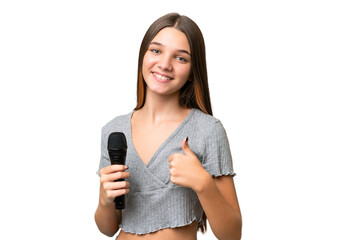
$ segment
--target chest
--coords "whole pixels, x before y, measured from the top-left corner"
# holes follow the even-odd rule
[[[176,129],[180,123],[175,121],[171,122],[156,124],[149,124],[151,123],[133,121],[131,125],[132,129],[132,138],[134,147],[137,153],[146,166],[150,160],[155,153],[159,148],[169,137]]]

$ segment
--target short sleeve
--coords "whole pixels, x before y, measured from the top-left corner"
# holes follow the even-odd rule
[[[109,154],[108,156],[107,145],[107,136],[106,136],[104,128],[103,128],[101,132],[101,154],[99,166],[97,173],[100,177],[100,170],[105,167],[110,165]]]
[[[207,172],[211,175],[215,177],[226,175],[230,175],[234,176],[236,175],[233,170],[233,164],[230,149],[229,143],[226,132],[221,122],[218,119],[211,130],[210,128],[209,135],[206,140],[206,152],[203,164],[203,166]]]

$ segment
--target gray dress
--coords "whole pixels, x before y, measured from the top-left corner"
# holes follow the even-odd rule
[[[113,132],[123,132],[126,136],[128,147],[126,159],[126,163],[132,176],[126,180],[130,182],[130,191],[126,196],[126,207],[122,212],[122,222],[120,225],[123,231],[138,234],[144,234],[157,231],[166,228],[173,228],[183,226],[190,224],[196,220],[201,226],[203,210],[196,194],[192,189],[173,184],[170,180],[168,157],[174,153],[182,153],[181,143],[184,138],[189,137],[189,145],[191,149],[196,155],[205,169],[211,176],[234,175],[231,153],[226,133],[220,121],[212,116],[208,115],[197,109],[192,109],[188,115],[177,128],[161,145],[146,165],[142,162],[133,145],[131,131],[131,124],[130,120],[133,112],[126,115],[118,116],[104,126],[102,130],[100,169],[110,164],[107,148],[108,135]]]

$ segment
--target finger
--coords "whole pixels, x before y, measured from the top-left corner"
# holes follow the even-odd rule
[[[114,190],[113,192],[113,196],[116,197],[129,193],[130,190],[128,188],[126,189],[125,187],[124,189]]]
[[[100,182],[103,184],[107,182],[113,182],[119,179],[128,179],[130,177],[130,173],[128,172],[118,172],[109,174],[106,175],[102,175],[100,178]]]
[[[185,155],[187,156],[191,156],[195,155],[190,148],[188,144],[188,142],[189,138],[187,136],[182,142],[182,149]]]
[[[130,177],[130,173],[128,172],[115,172],[117,173],[113,173],[106,176],[107,181],[108,181],[112,182],[117,180],[120,179],[128,179]]]
[[[111,191],[107,191],[106,195],[107,195],[108,198],[113,199],[114,199],[119,196],[129,193],[130,190],[125,188],[123,189],[115,190]]]
[[[176,153],[172,154],[172,155],[168,157],[168,161],[170,162],[178,158],[182,158],[180,157],[184,154],[179,153]]]
[[[112,172],[124,171],[128,169],[128,167],[124,165],[123,165],[113,164],[115,165],[110,165],[105,167],[100,170],[100,175],[114,173]]]
[[[129,188],[130,184],[129,182],[125,181],[120,181],[118,182],[108,182],[104,184],[104,189],[107,190],[114,190],[125,189]]]
[[[171,176],[170,179],[171,182],[175,184],[177,183],[176,178],[177,177]]]
[[[174,176],[175,175],[175,171],[177,171],[173,168],[172,167],[169,171],[170,176]]]

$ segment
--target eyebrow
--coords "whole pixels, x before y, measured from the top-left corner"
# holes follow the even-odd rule
[[[188,54],[190,57],[191,55],[188,51],[183,49],[180,49],[176,51],[181,52]],[[161,43],[157,42],[151,42],[150,45],[152,44],[160,46],[165,46]]]

